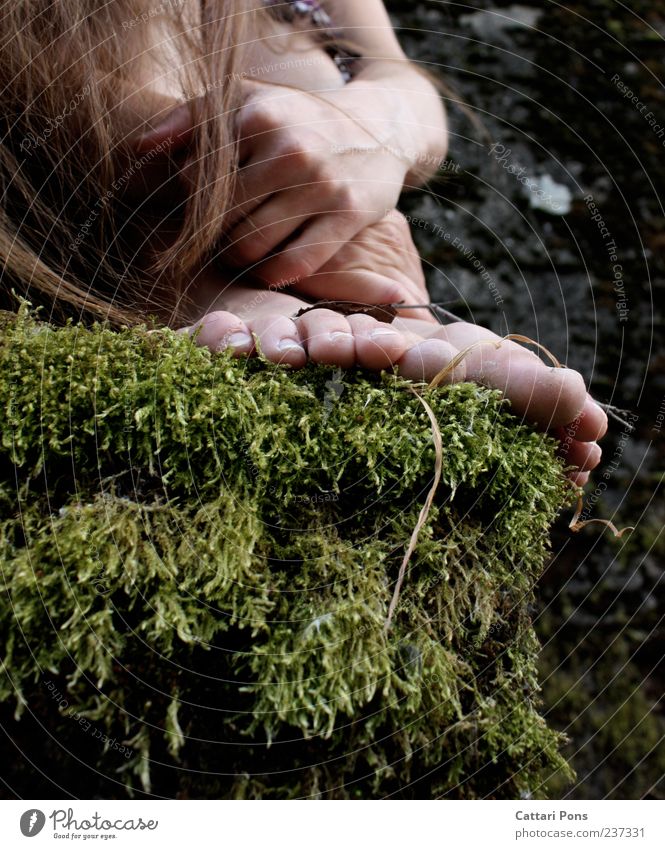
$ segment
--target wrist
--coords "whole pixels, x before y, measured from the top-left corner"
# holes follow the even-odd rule
[[[380,130],[379,137],[386,146],[400,155],[407,167],[406,181],[415,186],[436,173],[447,153],[448,139],[446,115],[442,100],[434,84],[409,60],[378,60],[364,60],[359,71],[343,90],[346,95],[355,95],[348,102],[361,99],[367,104],[364,120],[369,116]]]

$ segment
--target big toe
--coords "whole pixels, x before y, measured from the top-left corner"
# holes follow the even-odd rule
[[[581,414],[587,398],[586,386],[583,378],[578,372],[564,368],[550,368],[535,359],[515,357],[505,370],[484,370],[483,382],[502,391],[510,401],[514,412],[543,429],[549,429],[566,425],[578,418]]]

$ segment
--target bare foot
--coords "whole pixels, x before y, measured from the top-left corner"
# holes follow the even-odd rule
[[[231,285],[207,303],[203,317],[182,332],[197,333],[197,343],[216,351],[232,348],[237,356],[249,356],[259,351],[271,361],[300,369],[307,361],[350,368],[356,366],[372,370],[380,370],[396,366],[405,377],[421,382],[432,380],[446,363],[451,364],[458,351],[444,339],[426,339],[417,333],[379,321],[366,315],[345,316],[334,310],[314,309],[297,318],[298,311],[309,308],[310,304],[290,294]],[[451,383],[465,379],[466,369],[462,364],[452,370],[446,381]],[[206,282],[206,286],[214,285],[214,270]],[[436,325],[423,322],[430,329],[436,330]]]
[[[549,367],[533,352],[516,342],[504,340],[487,329],[463,322],[455,323],[432,329],[431,325],[419,321],[399,318],[394,324],[406,332],[418,333],[431,339],[443,339],[461,352],[466,352],[463,357],[466,373],[466,379],[500,391],[508,398],[515,413],[540,429],[549,432],[561,441],[560,453],[568,465],[577,467],[579,471],[571,474],[571,478],[582,486],[587,482],[590,471],[599,464],[602,452],[597,443],[606,433],[608,424],[607,416],[588,394],[583,377],[576,370]]]
[[[228,284],[219,271],[210,268],[197,282],[196,300],[205,315],[187,331],[198,331],[197,342],[216,351],[232,347],[238,356],[254,354],[259,349],[269,360],[299,368],[309,361],[350,368],[356,366],[373,370],[396,367],[405,378],[427,383],[449,365],[456,363],[443,380],[448,384],[468,379],[503,392],[517,415],[560,439],[566,463],[579,469],[570,476],[579,485],[586,483],[589,471],[598,465],[602,451],[596,443],[607,431],[607,417],[588,395],[582,376],[577,371],[547,367],[535,353],[512,341],[503,341],[489,330],[462,322],[441,326],[424,309],[422,319],[399,316],[391,326],[364,315],[345,316],[335,311],[318,308],[296,318],[298,311],[311,305],[292,294]],[[311,297],[372,303],[428,303],[420,261],[405,221],[395,212],[347,243],[318,274],[291,287]]]

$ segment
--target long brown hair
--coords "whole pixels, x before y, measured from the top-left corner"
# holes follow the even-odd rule
[[[13,292],[43,306],[50,320],[102,318],[117,324],[132,324],[160,311],[170,314],[180,295],[172,289],[212,249],[222,230],[237,165],[233,115],[239,104],[241,51],[251,24],[250,3],[170,0],[8,0],[2,5],[3,32],[0,38],[0,83],[2,90],[0,161],[2,204],[0,211],[0,308],[16,308]],[[152,254],[150,264],[137,262],[137,235],[151,214],[132,207],[130,187],[137,173],[156,157],[168,164],[171,151],[163,148],[138,158],[127,137],[131,119],[131,96],[137,94],[136,70],[157,42],[177,44],[183,91],[197,92],[195,130],[187,154],[188,191],[173,205],[179,223],[172,238]],[[231,13],[215,11],[232,4]]]

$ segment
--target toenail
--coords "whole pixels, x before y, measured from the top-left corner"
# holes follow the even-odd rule
[[[372,339],[391,337],[398,337],[400,334],[396,331],[389,329],[377,329],[371,332],[370,337]]]
[[[300,343],[293,339],[286,338],[280,340],[277,347],[280,352],[292,351],[293,350],[304,351],[303,347]]]
[[[352,333],[338,331],[336,332],[332,332],[328,335],[331,341],[336,342],[342,340],[351,340],[354,338]]]
[[[225,341],[225,347],[230,347],[236,349],[244,348],[253,344],[253,340],[251,336],[244,332],[237,332],[230,335]]]

